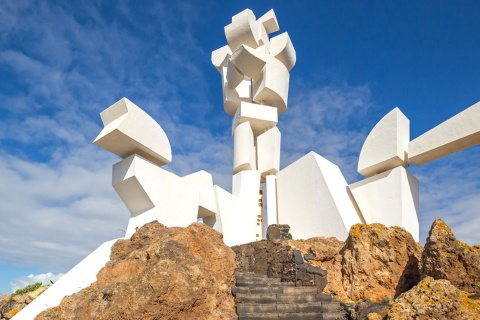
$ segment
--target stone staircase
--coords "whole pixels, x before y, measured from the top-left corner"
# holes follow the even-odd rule
[[[347,319],[346,312],[338,302],[332,302],[332,298],[330,294],[317,293],[317,287],[295,287],[295,282],[280,282],[280,279],[273,278],[269,278],[265,275],[258,275],[251,272],[246,272],[237,270],[235,273],[236,281],[236,286],[232,286],[232,292],[235,297],[237,305],[237,313],[240,320],[247,319],[251,320],[262,319],[286,319],[293,320],[300,319],[304,320],[315,319],[333,320],[338,319]]]

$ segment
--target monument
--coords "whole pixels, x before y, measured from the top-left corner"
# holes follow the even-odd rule
[[[123,158],[120,162],[113,165],[112,185],[132,215],[124,238],[130,237],[136,229],[155,219],[164,225],[185,227],[200,220],[223,234],[224,243],[231,246],[263,239],[264,231],[269,224],[288,224],[293,238],[308,238],[316,236],[334,236],[344,241],[351,226],[357,223],[381,223],[387,226],[402,226],[419,241],[419,181],[405,169],[411,164],[418,166],[480,143],[480,102],[472,106],[410,142],[409,119],[396,107],[378,122],[366,139],[359,156],[358,171],[365,179],[348,185],[338,166],[312,151],[285,168],[280,169],[281,134],[277,126],[279,116],[288,110],[289,71],[294,67],[296,60],[295,50],[287,32],[269,38],[280,29],[273,9],[257,19],[252,11],[247,9],[232,17],[232,22],[225,27],[226,45],[212,52],[212,63],[221,74],[224,110],[232,117],[233,156],[232,191],[229,192],[214,184],[211,174],[201,171],[182,177],[161,168],[173,159],[168,137],[159,124],[140,108],[124,97],[101,113],[104,128],[95,140],[95,144]],[[114,239],[104,243],[13,318],[17,320],[33,318],[45,309],[58,305],[63,297],[74,293],[90,285],[109,258]],[[264,215],[264,202],[268,211]]]

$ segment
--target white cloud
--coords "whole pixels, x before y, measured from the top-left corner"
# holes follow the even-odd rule
[[[10,283],[11,288],[13,293],[14,292],[19,289],[21,289],[27,286],[27,285],[34,284],[38,282],[40,282],[44,285],[48,285],[52,283],[53,282],[54,283],[60,279],[63,275],[62,273],[56,274],[50,273],[52,272],[48,272],[46,273],[35,275],[31,274],[27,276],[16,278]]]

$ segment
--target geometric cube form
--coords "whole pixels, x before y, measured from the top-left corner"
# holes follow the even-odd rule
[[[227,41],[230,48],[233,53],[243,44],[254,48],[258,47],[258,33],[257,26],[255,23],[256,17],[250,9],[247,9],[232,17],[232,23],[228,25],[224,28]]]
[[[278,213],[278,224],[287,224],[291,227],[290,232],[294,239],[303,239],[318,236],[336,237],[343,242],[347,237],[351,226],[361,221],[347,192],[348,185],[339,168],[334,164],[313,152],[311,152],[280,171],[277,175]]]
[[[236,127],[234,131],[234,135],[233,168],[233,173],[235,174],[241,171],[246,170],[252,170],[256,169],[256,161],[254,141],[254,136],[249,122],[244,122]]]
[[[137,229],[147,223],[155,220],[169,227],[176,226],[185,227],[197,221],[200,215],[204,217],[215,216],[218,211],[216,207],[216,201],[211,183],[211,176],[201,171],[182,178],[168,171],[137,155],[133,155],[113,165],[113,177],[112,182],[113,186],[129,210],[131,214],[126,233],[128,239]]]
[[[349,186],[356,203],[366,223],[380,223],[390,227],[395,226],[399,226],[404,228],[411,233],[415,241],[419,242],[419,189],[418,180],[401,166],[355,183]]]
[[[231,61],[239,71],[244,75],[252,79],[258,78],[264,67],[267,59],[267,55],[263,52],[255,49],[246,45],[242,44],[236,51],[234,51],[231,57]]]
[[[258,103],[278,108],[278,113],[286,113],[287,108],[289,81],[289,71],[281,61],[272,57],[267,60],[267,62],[261,74],[258,78],[253,78],[253,100]]]
[[[279,31],[279,25],[275,14],[273,9],[271,9],[261,17],[256,20],[256,24],[258,25],[262,24],[265,29],[268,35],[269,34]]]
[[[410,132],[409,129],[409,120],[398,108],[394,108],[377,123],[367,137],[363,145],[359,156],[358,165],[358,172],[364,176],[369,177],[384,171],[392,169],[399,166],[408,166],[407,160],[408,156],[408,148]]]
[[[273,107],[245,102],[241,102],[238,108],[232,121],[232,136],[234,130],[240,123],[249,122],[255,137],[263,133],[268,129],[273,127],[277,125],[278,120],[278,116],[277,109]]]
[[[258,170],[264,179],[267,175],[275,175],[280,169],[281,136],[281,133],[277,127],[273,127],[267,131],[257,137],[257,143],[256,147],[257,153],[257,166]]]
[[[266,175],[266,190],[267,216],[266,220],[267,222],[267,226],[274,224],[278,224],[277,205],[277,177],[274,175]]]
[[[409,143],[409,162],[418,166],[437,159],[476,145],[480,143],[480,102],[477,103],[444,122],[415,139]]]
[[[170,144],[168,139],[165,133],[159,124],[141,109],[126,98],[123,98],[99,114],[105,127],[96,138],[93,143],[123,158],[129,157],[133,154],[137,154],[160,166],[171,162],[172,156]]]
[[[256,170],[246,170],[235,174],[232,178],[232,195],[236,196],[240,201],[242,209],[239,218],[245,221],[245,232],[252,232],[248,237],[253,237],[254,240],[262,237],[262,233],[257,231],[257,217],[259,214],[259,206],[260,178],[260,173]],[[223,215],[222,220],[223,222]]]
[[[229,89],[235,89],[243,80],[244,82],[244,75],[234,66],[230,60],[229,60],[227,64],[227,71],[226,78],[228,85]]]
[[[222,67],[227,67],[227,63],[229,60],[232,53],[231,48],[227,45],[224,46],[212,52],[211,59],[212,63],[219,72],[221,75],[222,71]]]
[[[272,38],[270,41],[271,44],[270,51],[273,56],[282,62],[289,71],[293,68],[296,62],[296,53],[290,38],[287,31],[281,34]]]
[[[199,195],[199,199],[198,218],[205,218],[214,216],[218,213],[216,200],[215,195],[212,175],[203,170],[182,177],[182,181],[187,184],[192,188],[195,193]]]
[[[227,79],[228,72],[228,67],[222,67],[222,81],[223,93],[224,109],[226,113],[232,116],[234,115],[241,101],[251,101],[251,97],[250,90],[251,86],[250,81],[241,81],[239,85],[235,89],[231,89]],[[234,66],[231,67],[235,68]]]

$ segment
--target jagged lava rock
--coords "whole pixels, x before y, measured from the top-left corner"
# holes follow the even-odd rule
[[[480,302],[469,298],[469,294],[456,288],[447,280],[435,280],[431,277],[425,277],[420,283],[398,297],[391,306],[386,319],[397,320],[429,320],[434,319],[438,320],[463,319],[480,319]]]
[[[433,223],[429,233],[422,257],[423,261],[422,277],[430,276],[436,279],[446,279],[459,289],[468,292],[474,293],[476,289],[476,283],[480,281],[480,248],[477,246],[471,247],[464,243],[456,239],[450,228],[440,219],[436,219]]]
[[[40,320],[45,319],[235,319],[234,299],[231,294],[231,287],[235,265],[235,253],[223,243],[221,234],[206,225],[195,223],[186,228],[166,227],[157,222],[151,222],[140,228],[130,239],[117,241],[112,248],[111,259],[98,273],[96,282],[77,293],[64,298],[59,306],[45,311],[35,318]]]
[[[381,224],[357,224],[352,227],[345,243],[334,263],[328,270],[327,279],[329,283],[325,291],[330,292],[343,301],[356,301],[366,299],[381,302],[386,296],[390,299],[409,289],[419,282],[421,269],[420,262],[423,249],[403,227],[387,227]]]

